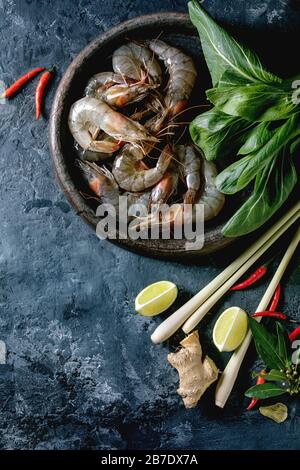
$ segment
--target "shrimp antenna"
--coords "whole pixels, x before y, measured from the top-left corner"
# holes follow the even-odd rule
[[[178,143],[182,138],[186,132],[187,131],[187,127],[185,127],[180,135],[176,141],[175,144],[176,146]]]
[[[163,31],[162,31],[160,32],[159,32],[157,36],[154,40],[155,41],[159,40],[162,35],[163,35]]]
[[[182,165],[175,157],[173,152],[171,153],[167,153],[166,151],[166,155],[170,157],[173,160]],[[156,150],[160,152],[162,152],[162,149],[154,145],[151,148],[151,150]],[[157,160],[157,158],[153,156],[150,155],[152,154],[146,154],[149,159],[152,160]],[[170,146],[172,147],[171,143]]]
[[[152,65],[154,61],[154,53],[155,52],[151,51],[152,52],[152,56],[151,60],[150,65]],[[149,68],[147,71],[147,68],[144,62],[144,66],[147,72],[148,77],[149,75]]]
[[[157,133],[157,137],[161,138],[162,137],[169,134],[173,135],[176,133],[169,131],[169,129],[174,128],[178,128],[182,125],[185,125],[185,123],[169,123],[168,125],[163,128]]]
[[[207,105],[203,104],[201,105],[196,105],[188,107],[178,113],[173,116],[173,119],[175,119],[182,114],[193,109],[205,107],[205,108],[210,107],[212,106],[208,104]]]
[[[131,144],[134,148],[138,148],[143,154],[145,157],[148,153],[147,148],[147,144],[145,148],[142,142],[141,143],[135,142]],[[152,145],[150,148],[152,149]]]
[[[175,134],[175,132],[169,131],[170,132],[165,132],[161,134],[160,133],[160,137],[170,136],[174,136]]]
[[[158,131],[157,136],[161,136],[163,132],[167,131],[169,128],[173,127],[175,128],[180,126],[180,123],[169,123],[168,125]]]
[[[100,202],[101,200],[101,198],[94,196],[91,195],[82,191],[79,191],[79,193],[84,199],[89,200],[97,200],[95,201]]]
[[[127,83],[126,76],[121,72],[119,72],[122,78],[122,79],[127,87],[128,85],[129,87],[128,81]]]

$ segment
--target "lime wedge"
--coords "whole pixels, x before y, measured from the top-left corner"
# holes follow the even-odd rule
[[[176,298],[178,293],[177,287],[174,283],[167,281],[159,281],[148,286],[139,293],[135,300],[135,310],[139,313],[145,316],[152,316],[157,315],[165,311],[172,305]]]
[[[213,334],[213,340],[215,345],[220,351],[224,351],[229,352],[233,351],[241,344],[245,337],[247,332],[248,326],[248,317],[245,311],[238,307],[230,307],[223,312],[218,319],[214,327]]]

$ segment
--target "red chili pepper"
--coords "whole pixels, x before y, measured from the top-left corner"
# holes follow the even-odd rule
[[[32,70],[21,77],[8,88],[5,91],[1,96],[1,98],[10,98],[24,85],[39,73],[44,70],[46,69],[42,67],[40,67]]]
[[[45,89],[47,86],[53,74],[53,70],[47,70],[41,77],[39,81],[37,86],[35,95],[36,111],[36,119],[39,119],[41,115],[41,111],[43,98]]]
[[[267,266],[263,265],[264,266],[261,266],[252,274],[246,279],[242,282],[230,288],[231,291],[236,291],[244,289],[254,284],[255,283],[265,275],[267,271]]]
[[[251,316],[253,317],[251,318],[264,317],[268,317],[275,318],[283,320],[287,320],[288,318],[289,317],[285,314],[280,312],[268,311],[263,311],[261,312],[257,312]]]
[[[296,327],[289,335],[290,342],[291,341],[293,341],[297,339],[300,335],[300,326]]]
[[[281,286],[279,283],[276,289],[272,300],[270,306],[268,310],[271,312],[275,312],[277,308],[280,299],[281,293]]]
[[[252,399],[248,407],[247,406],[247,411],[248,411],[254,408],[256,405],[259,399],[253,398]],[[264,384],[265,382],[264,378],[259,375],[258,379],[257,380],[256,385]],[[267,371],[263,370],[259,373],[262,375],[266,374],[266,372]]]

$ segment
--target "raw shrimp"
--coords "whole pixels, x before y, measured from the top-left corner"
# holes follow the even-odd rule
[[[195,200],[195,204],[203,204],[204,208],[204,221],[211,220],[219,214],[223,207],[225,202],[225,198],[224,194],[220,192],[217,188],[215,184],[215,179],[217,175],[217,169],[214,163],[203,158],[202,161],[202,172],[204,179],[204,185],[203,189]]]
[[[148,43],[150,48],[164,63],[169,73],[169,80],[166,93],[165,101],[168,112],[170,116],[174,116],[186,108],[189,99],[196,80],[197,73],[193,62],[191,58],[176,48],[171,46],[160,40],[152,40]]]
[[[115,111],[105,103],[93,97],[85,97],[73,103],[69,115],[69,128],[74,138],[84,150],[89,150],[107,153],[111,153],[117,151],[120,147],[120,141],[133,143],[142,141],[157,142],[158,139],[150,135],[146,128],[139,123]],[[109,139],[101,140],[95,140],[94,131],[100,129],[117,141],[110,141]]]
[[[156,85],[152,85],[143,80],[137,81],[131,78],[122,76],[120,74],[116,74],[112,72],[104,72],[94,75],[89,81],[85,90],[85,95],[94,97],[100,99],[113,107],[121,108],[131,103],[137,102],[145,98],[145,97],[149,92],[149,90],[156,88]]]
[[[146,156],[142,148],[127,144],[123,148],[114,160],[113,169],[112,171],[114,176],[120,187],[126,190],[135,192],[142,191],[153,186],[161,180],[169,165],[172,156],[170,144],[165,146],[159,158],[155,167],[153,168],[141,170],[138,166],[139,162]]]
[[[175,145],[175,153],[178,160],[181,165],[179,167],[181,175],[184,177],[188,189],[184,197],[184,203],[189,204],[193,203],[195,199],[198,190],[199,190],[201,182],[201,162],[200,157],[192,146],[188,145]]]
[[[164,178],[151,190],[139,193],[126,192],[122,193],[112,174],[107,168],[98,166],[94,163],[78,161],[78,164],[82,171],[83,171],[84,177],[93,193],[100,198],[103,203],[109,203],[118,209],[119,201],[119,197],[122,196],[127,198],[127,208],[129,209],[132,205],[137,204],[142,205],[148,209],[151,203],[159,204],[167,201],[170,196],[171,191],[174,192],[174,181],[170,182],[170,176],[166,174]]]
[[[154,57],[154,55],[147,47],[134,42],[130,42],[121,46],[114,52],[112,60],[113,67],[113,71],[124,76],[132,78],[138,81],[143,80],[146,76],[150,83],[161,83],[162,73],[160,66]]]
[[[202,203],[204,212],[203,217],[199,222],[207,221],[217,216],[224,206],[225,196],[217,188],[214,181],[217,174],[217,170],[214,162],[203,160],[202,172],[204,177],[204,186],[198,197],[196,197],[192,212],[192,218],[191,220],[193,223],[198,222],[197,217],[202,214],[201,211],[197,211],[195,206]],[[140,230],[144,230],[150,228],[152,224],[158,224],[162,227],[167,226],[171,224],[176,225],[182,225],[185,219],[184,204],[172,204],[167,211],[163,213],[163,219],[158,221],[156,214],[152,212],[147,217],[141,218],[137,224]]]

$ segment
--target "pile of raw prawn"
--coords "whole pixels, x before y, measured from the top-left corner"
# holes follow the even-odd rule
[[[112,62],[113,72],[100,72],[90,79],[85,90],[85,96],[72,105],[69,116],[69,128],[75,140],[75,145],[80,157],[78,162],[84,177],[93,193],[103,202],[117,206],[120,194],[127,197],[128,208],[133,204],[145,204],[150,210],[147,222],[151,223],[150,209],[169,201],[171,197],[178,194],[178,184],[183,181],[185,191],[176,202],[176,212],[178,221],[178,207],[183,214],[185,204],[204,204],[204,220],[210,220],[220,212],[224,203],[224,196],[217,189],[214,183],[217,172],[214,164],[205,160],[198,150],[188,143],[179,145],[176,139],[176,131],[179,127],[178,117],[187,107],[195,82],[197,73],[192,59],[177,48],[171,46],[160,40],[156,39],[144,43],[130,42],[121,46],[113,53]],[[174,221],[174,212],[170,204],[169,221]],[[168,84],[164,87],[165,70],[168,75]]]

